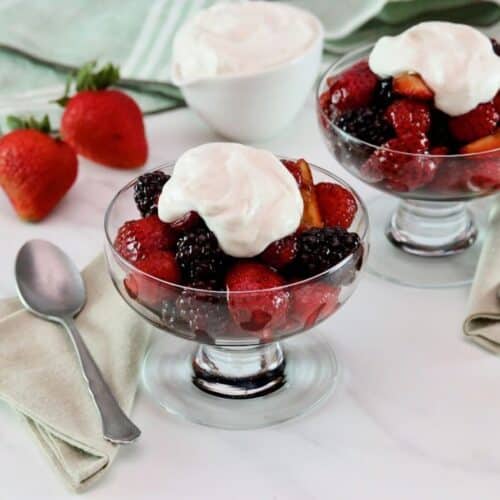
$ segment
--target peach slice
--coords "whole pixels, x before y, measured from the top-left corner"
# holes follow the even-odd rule
[[[303,158],[296,161],[284,160],[283,163],[285,166],[292,174],[298,183],[304,204],[304,210],[299,230],[305,230],[316,227],[317,228],[323,227],[324,225],[320,212],[318,203],[314,187],[314,182],[311,170],[309,165]]]
[[[393,83],[393,90],[398,94],[417,99],[426,100],[431,100],[435,96],[433,92],[422,79],[418,74],[404,74],[394,78]]]

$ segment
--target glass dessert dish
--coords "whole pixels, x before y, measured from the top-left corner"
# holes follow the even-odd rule
[[[317,112],[320,129],[330,152],[341,165],[357,178],[377,189],[391,195],[380,197],[368,205],[371,222],[375,228],[371,243],[371,254],[368,268],[372,273],[396,283],[420,287],[443,287],[464,285],[472,280],[480,250],[481,230],[485,224],[490,200],[484,198],[500,190],[500,149],[494,145],[500,142],[500,136],[490,136],[492,148],[487,151],[451,154],[442,154],[440,147],[421,154],[404,152],[364,141],[340,128],[337,120],[341,113],[332,107],[332,113],[327,113],[321,99],[330,86],[326,83],[357,63],[367,60],[372,50],[371,46],[354,51],[345,56],[330,67],[320,81],[317,91]],[[392,178],[385,176],[380,167],[385,162],[393,162],[397,167],[397,176]]]
[[[338,365],[330,346],[318,333],[327,330],[321,323],[335,313],[349,298],[357,286],[368,253],[368,219],[364,203],[345,182],[323,169],[311,166],[316,182],[328,181],[338,183],[350,192],[358,204],[357,213],[349,229],[359,235],[360,244],[356,251],[331,268],[316,276],[277,287],[251,292],[197,289],[165,281],[144,272],[121,256],[113,246],[114,238],[122,224],[138,215],[133,199],[135,180],[126,185],[113,199],[105,215],[106,256],[112,280],[123,299],[141,316],[156,328],[157,334],[144,362],[143,377],[145,386],[157,403],[172,413],[204,425],[233,429],[255,428],[281,422],[302,414],[326,398],[334,387],[338,372]],[[253,308],[251,315],[237,318],[228,311],[234,306]],[[283,312],[275,316],[259,309],[261,303],[272,303],[275,310]],[[172,174],[173,164],[159,168],[166,174]],[[195,327],[186,319],[199,318]]]

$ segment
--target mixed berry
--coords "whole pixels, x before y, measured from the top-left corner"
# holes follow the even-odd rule
[[[326,79],[325,87],[318,100],[322,130],[339,161],[367,182],[389,191],[408,192],[419,190],[440,195],[449,195],[469,193],[485,193],[500,189],[500,152],[494,150],[500,149],[500,91],[492,101],[479,104],[476,108],[462,115],[450,117],[434,107],[434,93],[418,74],[403,74],[393,78],[381,79],[371,71],[367,61],[361,60],[341,73]],[[493,49],[499,55],[499,45],[492,39]],[[476,153],[468,158],[461,155],[469,153]],[[360,141],[349,140],[350,136]]]
[[[235,258],[222,251],[215,235],[196,212],[191,212],[171,223],[162,223],[157,214],[158,198],[169,176],[160,171],[143,174],[134,185],[134,200],[142,218],[125,222],[118,231],[113,245],[118,254],[135,267],[134,271],[128,273],[124,281],[124,287],[129,297],[156,314],[165,327],[194,335],[199,340],[211,343],[225,334],[233,335],[235,331],[257,336],[263,341],[269,341],[278,333],[298,331],[309,327],[328,316],[338,307],[341,288],[350,284],[361,267],[363,248],[359,235],[349,230],[357,214],[358,204],[352,194],[341,185],[324,182],[315,184],[309,164],[303,159],[296,161],[284,160],[283,164],[293,175],[299,187],[304,203],[304,211],[300,226],[295,233],[272,243],[259,255],[253,258]],[[314,277],[319,278],[302,284],[302,280]],[[341,262],[336,271],[325,273]]]

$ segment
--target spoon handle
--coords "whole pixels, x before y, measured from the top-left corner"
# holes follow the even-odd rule
[[[136,440],[141,433],[140,429],[127,417],[118,404],[82,338],[72,318],[64,318],[63,323],[73,343],[79,360],[83,375],[88,384],[88,387],[101,417],[104,438],[112,443],[121,444],[127,444]]]

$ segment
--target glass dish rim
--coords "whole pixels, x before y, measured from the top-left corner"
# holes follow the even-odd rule
[[[398,154],[414,158],[437,159],[456,159],[481,157],[485,155],[494,154],[500,152],[500,147],[498,148],[485,151],[469,153],[441,154],[412,153],[397,150],[372,144],[366,141],[361,140],[339,128],[334,122],[323,110],[319,105],[319,100],[321,93],[321,89],[327,78],[347,60],[362,53],[374,47],[375,43],[372,43],[353,50],[346,53],[336,61],[329,65],[319,79],[316,85],[315,101],[317,113],[325,120],[332,129],[345,140],[357,143],[360,145],[367,146],[375,151],[383,151],[394,154]],[[359,57],[355,62],[359,62],[363,59]]]
[[[275,293],[287,291],[313,283],[325,276],[339,270],[353,260],[358,251],[349,255],[335,265],[320,273],[308,278],[276,287],[250,291],[209,290],[196,288],[163,280],[141,270],[125,259],[115,250],[108,228],[113,207],[120,196],[135,184],[139,176],[145,173],[175,166],[175,161],[162,163],[142,172],[119,189],[107,206],[104,218],[104,224],[105,242],[107,247],[118,261],[131,271],[149,280],[176,290],[180,292],[186,291],[207,296],[223,296],[229,298],[235,296],[253,294]],[[364,220],[364,226],[362,234],[358,234],[365,253],[369,234],[369,217],[367,208],[363,200],[351,185],[331,172],[308,161],[313,171],[316,170],[344,186],[354,195],[358,204],[358,209]],[[281,160],[297,160],[281,155],[275,155]],[[361,257],[366,260],[366,254]]]

